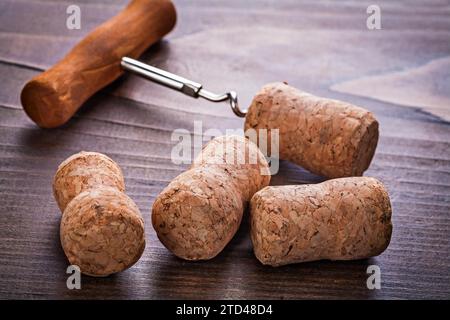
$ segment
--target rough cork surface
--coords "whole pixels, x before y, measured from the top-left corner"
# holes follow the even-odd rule
[[[53,179],[53,191],[55,199],[62,213],[67,205],[72,199],[80,193],[93,187],[100,187],[102,186],[115,188],[121,192],[125,191],[124,177],[120,168],[115,162],[104,154],[93,152],[85,152],[83,151],[71,156],[61,163]]]
[[[232,238],[238,229],[245,209],[254,193],[269,184],[270,180],[269,168],[264,156],[259,150],[257,146],[244,137],[236,136],[223,136],[214,139],[207,144],[194,162],[191,169],[176,177],[161,193],[154,202],[152,212],[152,223],[161,242],[178,257],[188,260],[202,260],[211,259],[221,252],[226,245]],[[231,161],[230,155],[244,155],[245,164],[236,157]],[[228,164],[223,159],[229,159]],[[257,157],[248,157],[249,154]],[[255,159],[254,163],[248,160]]]
[[[141,256],[145,247],[144,223],[138,208],[128,196],[116,189],[105,187],[83,191],[69,203],[63,214],[60,227],[60,238],[63,249],[70,263],[79,266],[82,273],[93,276],[106,276],[123,270],[133,265]]]
[[[334,260],[349,260],[365,258],[381,254],[389,244],[392,232],[390,199],[384,186],[378,180],[368,177],[353,177],[330,180],[316,185],[307,185],[267,187],[256,193],[251,200],[251,236],[256,256],[263,264],[277,266],[295,263],[325,259]]]
[[[245,120],[245,130],[250,128],[259,129],[279,129],[280,137],[280,158],[292,161],[314,173],[327,177],[334,178],[350,176],[360,176],[369,166],[375,152],[378,140],[378,123],[373,114],[362,108],[340,101],[322,98],[300,91],[284,83],[273,83],[265,85],[258,94],[254,97]]]

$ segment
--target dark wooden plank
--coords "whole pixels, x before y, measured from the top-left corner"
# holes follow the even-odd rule
[[[257,89],[266,82],[284,80],[299,88],[324,96],[346,100],[366,107],[375,113],[380,121],[381,135],[375,159],[366,174],[381,179],[390,191],[393,207],[394,232],[390,246],[381,256],[366,260],[347,262],[324,261],[274,268],[262,266],[253,256],[246,217],[237,235],[218,257],[208,262],[192,263],[175,258],[160,243],[151,227],[150,210],[155,197],[171,179],[186,169],[188,165],[175,165],[170,160],[171,149],[175,142],[170,139],[173,129],[184,128],[193,133],[194,121],[202,121],[203,129],[216,128],[221,130],[241,128],[242,120],[235,117],[225,103],[217,105],[192,99],[132,76],[126,76],[93,97],[66,126],[53,130],[39,130],[23,113],[19,100],[20,89],[28,79],[57,61],[87,32],[119,11],[126,4],[125,0],[65,1],[35,0],[5,0],[0,3],[0,205],[0,298],[130,298],[139,299],[208,298],[284,299],[317,298],[395,299],[400,298],[450,298],[450,123],[421,110],[419,105],[413,108],[333,90],[333,86],[350,80],[359,85],[363,77],[413,70],[430,62],[450,56],[450,3],[446,1],[396,3],[381,0],[383,31],[369,31],[365,28],[366,8],[371,2],[342,1],[338,3],[288,0],[280,1],[175,1],[178,9],[178,26],[170,36],[144,54],[143,60],[201,82],[211,90],[237,89],[245,106]],[[52,197],[51,181],[57,166],[64,158],[83,149],[107,153],[119,163],[124,171],[128,193],[136,202],[144,215],[148,245],[141,260],[129,270],[105,279],[82,277],[82,291],[67,290],[65,269],[68,264],[59,243],[58,229],[61,215]],[[318,183],[324,179],[282,160],[279,173],[273,177],[272,184]],[[83,28],[77,32],[64,28],[65,9],[69,4],[79,4],[83,13]],[[373,291],[366,289],[366,267],[371,264],[378,264],[382,271],[382,289]],[[424,82],[424,95],[430,95]]]

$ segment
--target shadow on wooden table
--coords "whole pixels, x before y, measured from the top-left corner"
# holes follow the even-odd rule
[[[321,261],[284,266],[276,268],[262,265],[253,255],[251,241],[249,235],[249,226],[248,219],[244,219],[240,229],[235,237],[217,257],[209,261],[195,262],[184,261],[173,256],[166,254],[159,256],[152,277],[153,294],[158,297],[169,299],[307,299],[325,298],[342,299],[348,298],[363,299],[375,298],[377,294],[376,290],[369,290],[366,285],[368,275],[366,271],[368,266],[375,263],[372,259],[353,261]]]

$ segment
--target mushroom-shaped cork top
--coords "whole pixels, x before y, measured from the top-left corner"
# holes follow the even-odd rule
[[[103,186],[112,187],[122,192],[125,192],[125,184],[123,175],[119,166],[110,158],[103,154],[95,152],[86,152],[82,151],[69,157],[59,165],[58,169],[54,177],[53,184],[53,191],[55,199],[62,213],[70,201],[80,193],[88,189],[95,187],[97,188]]]

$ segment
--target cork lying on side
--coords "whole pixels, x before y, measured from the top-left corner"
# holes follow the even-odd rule
[[[392,231],[390,199],[384,186],[377,179],[366,177],[352,177],[331,180],[315,185],[309,185],[266,187],[255,194],[251,200],[251,236],[255,255],[263,264],[277,266],[294,263],[326,259],[333,260],[347,260],[360,259],[378,255],[386,249],[390,241]]]
[[[104,276],[124,270],[134,264],[141,256],[145,247],[144,222],[138,208],[132,200],[124,193],[125,189],[124,179],[120,168],[115,162],[105,155],[94,152],[81,152],[66,159],[59,167],[53,181],[54,196],[60,208],[63,212],[60,228],[60,238],[63,249],[70,263],[79,266],[82,273],[93,276]]]
[[[203,260],[210,259],[220,253],[238,230],[244,210],[254,193],[269,184],[270,176],[268,164],[257,146],[244,137],[236,136],[224,136],[213,139],[206,145],[189,170],[176,177],[161,193],[154,202],[152,212],[152,222],[159,238],[164,245],[178,257],[188,260]]]
[[[340,101],[322,98],[300,91],[284,83],[272,83],[264,86],[254,98],[248,111],[245,122],[245,129],[279,129],[279,154],[281,159],[289,160],[305,168],[314,173],[327,177],[334,178],[350,176],[360,176],[369,166],[375,152],[378,140],[378,123],[373,114],[362,108]]]

